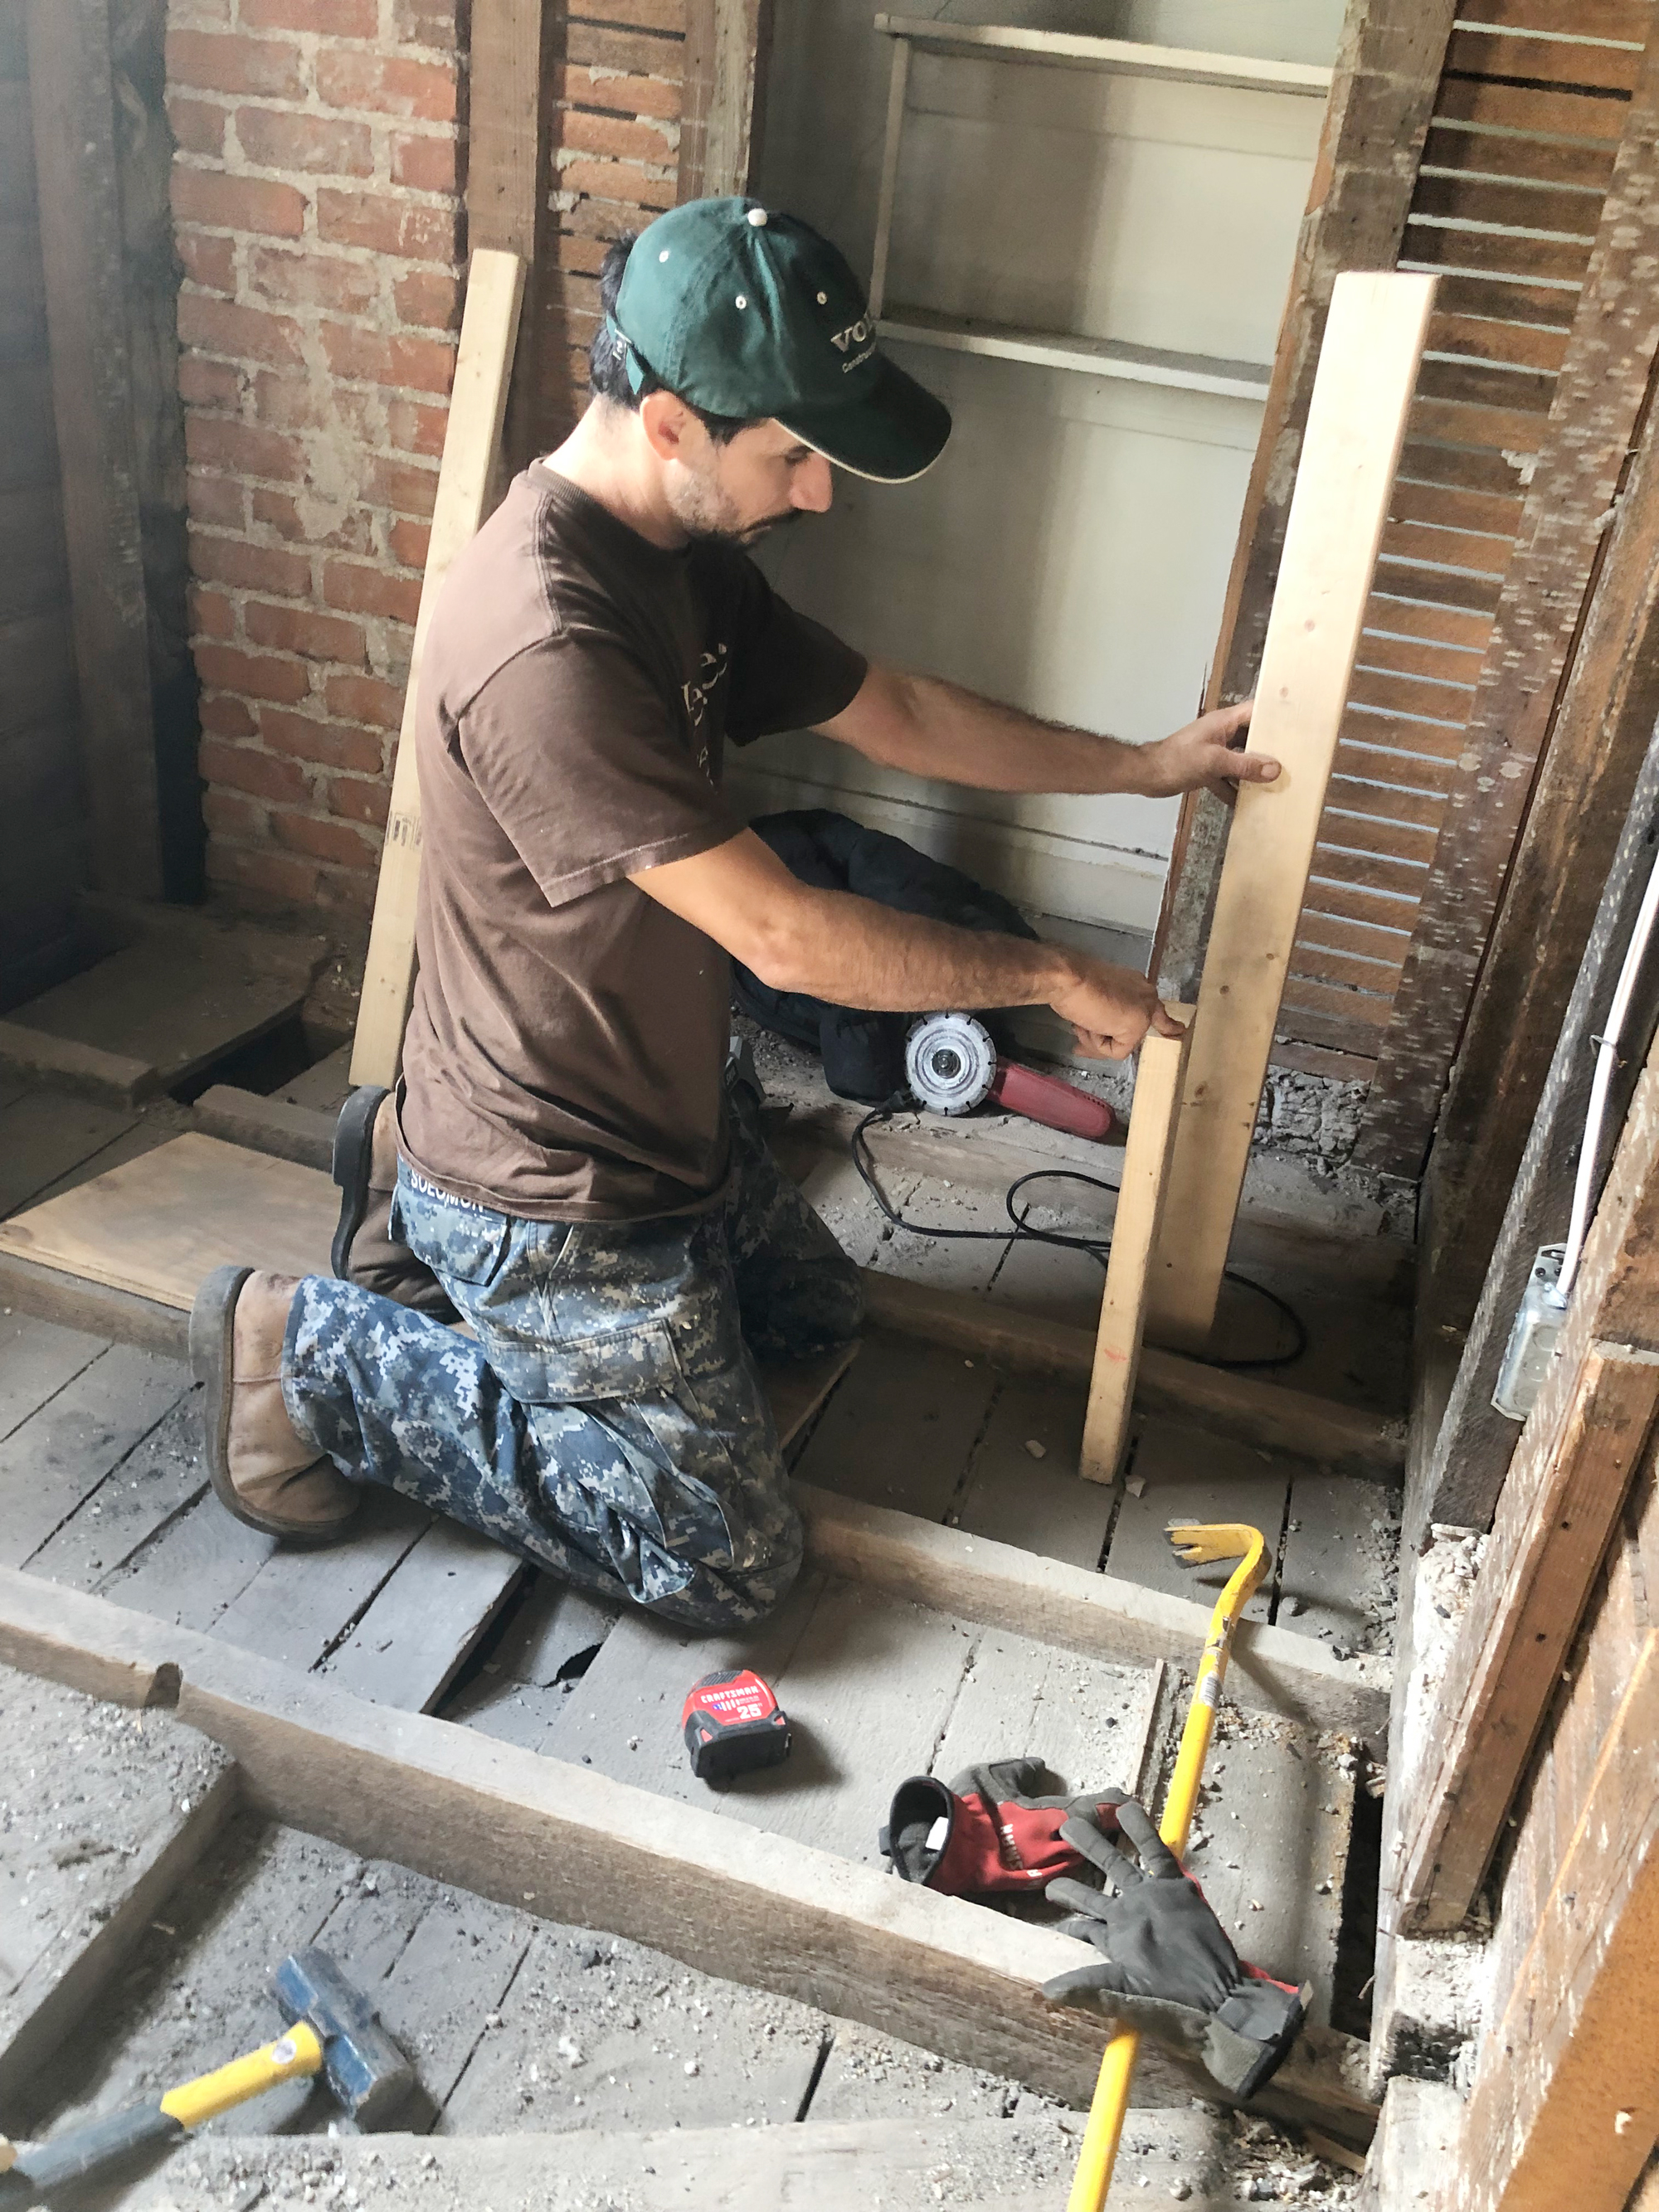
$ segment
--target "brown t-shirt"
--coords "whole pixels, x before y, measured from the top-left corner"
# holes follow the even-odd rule
[[[418,975],[404,1052],[404,1151],[416,1170],[450,1193],[520,1217],[617,1221],[702,1209],[718,1197],[728,1173],[721,1075],[729,1025],[729,961],[719,945],[635,888],[628,874],[712,849],[744,826],[720,795],[723,744],[827,720],[852,702],[866,664],[824,629],[787,607],[744,554],[706,544],[672,552],[656,548],[539,462],[515,478],[501,506],[457,561],[439,599],[424,648],[415,735],[424,824],[417,927]]]

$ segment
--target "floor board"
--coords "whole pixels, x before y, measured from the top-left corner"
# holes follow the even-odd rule
[[[1244,1618],[1266,1621],[1270,1617],[1274,1569],[1291,1486],[1286,1464],[1265,1452],[1169,1421],[1145,1421],[1141,1426],[1106,1561],[1108,1572],[1141,1585],[1207,1603],[1224,1587],[1236,1560],[1188,1569],[1177,1561],[1163,1532],[1170,1521],[1243,1522],[1261,1529],[1267,1547],[1267,1574],[1245,1610]]]

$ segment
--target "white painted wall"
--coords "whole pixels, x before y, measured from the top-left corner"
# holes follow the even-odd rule
[[[1260,404],[908,345],[890,350],[952,406],[957,428],[940,465],[918,484],[883,489],[837,475],[836,512],[783,533],[761,556],[784,593],[867,653],[946,676],[1033,711],[1142,741],[1191,718],[1212,647],[1261,416]],[[1322,119],[1318,100],[916,53],[913,66],[889,287],[891,302],[1265,364],[1270,362]],[[730,787],[752,809],[830,803],[957,862],[1035,910],[1139,931],[1153,926],[1176,811],[1175,802],[985,794],[889,775],[805,732],[732,759]],[[871,27],[876,0],[779,0],[759,189],[833,236],[860,272],[869,268],[891,44]],[[1133,0],[1091,8],[988,0],[936,11],[951,21],[1004,21],[1322,64],[1334,55],[1341,0]]]

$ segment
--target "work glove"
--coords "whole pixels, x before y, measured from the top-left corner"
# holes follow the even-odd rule
[[[1270,2079],[1301,2032],[1307,1992],[1273,1980],[1241,1960],[1195,1881],[1188,1875],[1139,1802],[1127,1796],[1117,1802],[1109,1827],[1081,1813],[1066,1820],[1059,1838],[1104,1876],[1104,1891],[1065,1877],[1049,1883],[1046,1896],[1073,1912],[1060,1930],[1090,1943],[1102,1954],[1099,1961],[1057,1975],[1042,1985],[1045,1996],[1066,2004],[1095,2004],[1130,2027],[1198,2050],[1210,2075],[1233,2096],[1247,2100]],[[1134,1848],[1139,1864],[1111,1838],[1118,1832]]]
[[[930,1776],[914,1776],[901,1784],[893,1799],[888,1826],[879,1832],[879,1847],[901,1877],[948,1894],[969,1896],[994,1892],[1039,1890],[1056,1876],[1081,1870],[1085,1860],[1076,1846],[1060,1841],[1061,1829],[1073,1814],[1091,1816],[1112,1824],[1121,1794],[1110,1790],[1071,1796],[1030,1795],[1045,1771],[1039,1758],[1028,1757],[969,1766],[946,1785]]]

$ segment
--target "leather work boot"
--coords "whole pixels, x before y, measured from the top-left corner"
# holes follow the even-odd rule
[[[214,1270],[198,1289],[189,1324],[191,1370],[205,1386],[204,1413],[207,1467],[215,1492],[231,1513],[253,1528],[292,1540],[323,1543],[341,1534],[356,1517],[362,1492],[299,1437],[289,1419],[282,1395],[281,1364],[287,1321],[298,1279],[231,1265]]]
[[[382,1086],[363,1085],[352,1091],[340,1114],[333,1146],[332,1177],[341,1192],[341,1211],[330,1255],[335,1278],[349,1281],[447,1323],[457,1319],[456,1310],[433,1273],[404,1244],[391,1236],[391,1210],[398,1170],[396,1094]]]

